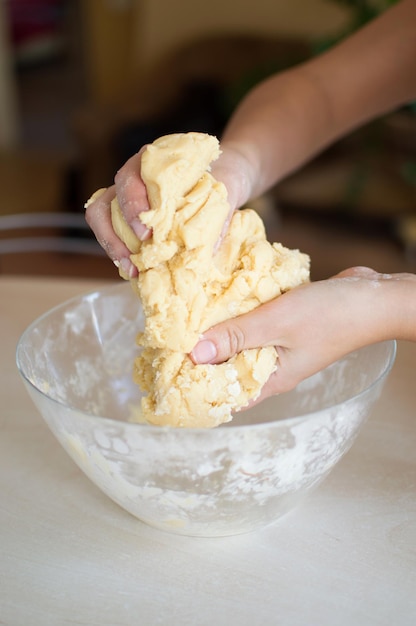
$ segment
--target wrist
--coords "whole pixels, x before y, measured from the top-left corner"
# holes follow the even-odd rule
[[[392,321],[391,328],[391,338],[416,341],[416,275],[408,273],[394,274],[384,279],[385,286],[390,317]]]
[[[212,174],[218,180],[224,183],[227,189],[228,199],[232,209],[239,208],[256,195],[256,183],[258,179],[258,174],[256,164],[256,159],[250,154],[248,149],[242,146],[238,142],[223,140],[220,145],[221,149],[221,154],[219,158],[212,166]]]
[[[329,318],[326,329],[326,335],[334,330],[333,343],[339,343],[352,350],[376,342],[393,339],[402,339],[416,341],[416,275],[408,273],[383,274],[369,268],[358,266],[343,271],[329,280],[320,282],[322,286],[330,289],[321,299],[330,303]],[[340,319],[344,329],[339,336]]]

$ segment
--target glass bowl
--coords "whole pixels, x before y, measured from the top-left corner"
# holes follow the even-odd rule
[[[184,535],[207,536],[231,535],[254,530],[273,522],[296,505],[319,484],[348,450],[380,394],[395,359],[395,341],[384,342],[356,351],[298,385],[295,390],[269,399],[247,411],[237,414],[231,423],[212,429],[178,429],[131,422],[138,413],[141,392],[132,379],[133,361],[139,350],[135,343],[136,334],[143,326],[143,316],[139,300],[128,284],[122,283],[68,301],[48,312],[30,325],[20,338],[17,348],[17,365],[29,393],[44,419],[60,443],[82,470],[105,494],[142,521],[157,528]]]

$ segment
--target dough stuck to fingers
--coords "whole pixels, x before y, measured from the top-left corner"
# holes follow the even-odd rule
[[[233,413],[258,397],[264,384],[276,367],[276,352],[274,347],[246,350],[220,365],[194,365],[188,355],[203,332],[217,323],[250,311],[291,288],[309,280],[309,257],[296,250],[289,250],[280,244],[267,242],[263,221],[253,210],[246,209],[235,212],[224,240],[215,254],[215,248],[230,209],[225,186],[210,175],[210,164],[221,154],[217,138],[201,133],[187,133],[164,136],[148,146],[142,156],[141,175],[147,190],[150,209],[139,216],[152,233],[152,237],[145,241],[139,241],[122,216],[117,199],[112,202],[112,218],[114,230],[131,251],[131,260],[139,271],[138,278],[130,279],[141,300],[145,316],[145,329],[138,337],[138,342],[144,349],[135,361],[134,379],[148,395],[142,400],[142,416],[148,423],[181,427],[214,427],[231,420]]]

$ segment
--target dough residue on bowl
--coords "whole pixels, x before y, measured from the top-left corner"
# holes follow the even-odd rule
[[[217,252],[216,245],[230,210],[225,186],[210,174],[210,165],[220,154],[219,142],[215,137],[201,133],[185,133],[163,136],[148,146],[142,157],[141,175],[147,190],[150,209],[140,214],[140,219],[153,232],[150,239],[140,242],[122,216],[117,199],[112,202],[112,220],[115,231],[131,251],[131,259],[139,271],[139,276],[131,281],[142,302],[146,326],[137,339],[143,350],[135,362],[134,372],[135,380],[148,395],[142,399],[143,418],[153,424],[186,427],[213,427],[232,419],[232,413],[247,405],[250,399],[255,399],[276,367],[276,352],[274,347],[246,350],[220,365],[195,365],[188,355],[203,332],[215,324],[247,312],[309,279],[309,257],[297,250],[289,250],[280,244],[267,242],[263,221],[251,208],[234,212],[228,231]]]

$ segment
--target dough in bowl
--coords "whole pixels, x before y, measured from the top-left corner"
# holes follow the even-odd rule
[[[145,329],[138,337],[138,342],[143,348],[134,365],[134,378],[147,395],[142,400],[143,419],[152,424],[180,427],[214,427],[231,420],[233,414],[258,396],[264,384],[275,369],[277,354],[274,347],[245,350],[222,364],[194,365],[188,355],[203,332],[215,324],[249,311],[309,279],[309,257],[297,250],[289,250],[280,244],[267,242],[263,221],[251,208],[234,212],[228,231],[218,251],[214,250],[230,210],[225,187],[210,174],[210,165],[220,154],[219,142],[214,136],[194,132],[163,136],[146,148],[141,160],[141,175],[147,190],[150,210],[140,214],[141,219],[152,231],[152,237],[144,242],[139,241],[122,216],[117,199],[112,202],[112,220],[115,231],[131,251],[131,259],[139,271],[138,277],[131,280],[141,300],[145,316]]]

